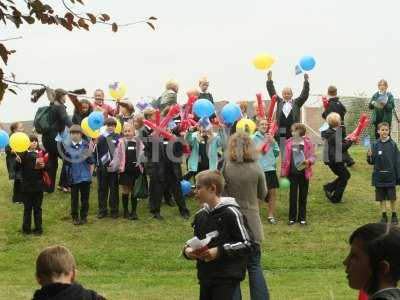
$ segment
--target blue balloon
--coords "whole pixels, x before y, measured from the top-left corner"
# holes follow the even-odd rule
[[[300,59],[300,66],[303,70],[308,71],[312,70],[315,66],[316,65],[316,61],[313,57],[309,56],[305,56]]]
[[[182,180],[180,184],[181,185],[181,189],[183,196],[185,196],[189,194],[192,190],[192,186],[191,182],[190,182],[186,180]]]
[[[228,103],[222,108],[221,112],[221,116],[225,124],[227,124],[231,125],[236,121],[240,119],[242,115],[241,109],[240,109],[239,105],[232,103]]]
[[[0,149],[4,149],[9,143],[9,135],[4,130],[0,130]]]
[[[88,118],[88,124],[90,128],[94,131],[101,128],[104,124],[104,116],[102,112],[96,111],[90,114]]]
[[[193,110],[196,115],[200,118],[207,118],[211,116],[211,115],[215,113],[215,109],[213,104],[207,99],[197,99],[193,106]]]

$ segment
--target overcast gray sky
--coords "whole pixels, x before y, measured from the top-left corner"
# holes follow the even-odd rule
[[[279,0],[228,1],[222,0],[184,1],[180,0],[156,1],[91,0],[83,7],[77,4],[76,9],[82,11],[107,12],[118,22],[123,23],[154,15],[159,18],[155,33],[145,25],[123,28],[116,34],[112,33],[109,27],[98,25],[90,32],[80,31],[68,32],[60,28],[36,25],[25,27],[17,31],[11,26],[1,30],[0,39],[21,34],[24,39],[8,42],[7,47],[16,49],[17,53],[11,56],[7,71],[14,72],[19,80],[45,82],[52,86],[72,89],[84,87],[91,93],[98,87],[106,89],[108,84],[115,81],[121,81],[127,84],[129,98],[134,100],[144,96],[159,96],[167,79],[176,78],[181,86],[180,100],[185,101],[184,91],[196,85],[199,77],[207,75],[211,83],[210,90],[216,99],[233,101],[255,98],[255,93],[261,91],[265,94],[265,73],[255,70],[250,61],[258,52],[267,52],[275,56],[277,61],[273,66],[274,77],[278,90],[289,84],[298,93],[302,83],[302,76],[294,76],[294,68],[300,57],[308,53],[316,58],[318,66],[310,73],[311,93],[323,93],[329,84],[336,84],[340,94],[350,95],[364,91],[368,94],[375,92],[377,80],[383,78],[388,80],[393,93],[398,96],[400,92],[400,78],[394,75],[399,72],[400,38],[397,14],[400,10],[400,0],[377,1],[373,0],[356,1],[344,0]],[[44,98],[35,106],[29,100],[29,89],[25,89],[17,96],[7,95],[0,107],[0,118],[1,122],[32,119],[38,106],[44,105],[48,101]],[[47,1],[55,7],[59,1]]]

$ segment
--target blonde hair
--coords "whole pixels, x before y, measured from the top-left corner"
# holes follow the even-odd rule
[[[241,163],[244,162],[253,162],[257,160],[257,154],[254,143],[249,135],[245,132],[238,132],[231,136],[229,141],[228,150],[228,160]]]
[[[155,114],[156,110],[153,108],[148,108],[143,111],[144,118],[148,120],[149,118]]]
[[[167,81],[166,85],[166,89],[169,90],[178,89],[179,87],[178,82],[176,80],[170,79],[172,80]]]
[[[199,81],[199,85],[203,83],[209,83],[209,81],[207,77],[206,76],[202,76],[204,77],[201,77]]]
[[[41,252],[37,258],[36,263],[36,276],[45,282],[53,282],[59,278],[63,275],[67,275],[75,271],[76,267],[75,259],[70,251],[66,247],[57,245],[55,246],[47,247]]]
[[[247,112],[248,106],[248,101],[244,100],[239,102],[240,109],[245,111],[246,112]]]
[[[327,123],[331,126],[336,127],[341,125],[341,118],[339,114],[334,112],[333,112],[329,114],[326,119]]]
[[[208,188],[214,185],[216,189],[216,195],[219,196],[221,195],[224,189],[225,183],[224,177],[222,175],[219,171],[215,170],[208,170],[200,172],[196,175],[195,180],[196,178],[196,183],[200,185]]]

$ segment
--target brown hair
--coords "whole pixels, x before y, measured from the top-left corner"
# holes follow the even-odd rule
[[[231,136],[229,141],[228,150],[228,160],[241,163],[244,162],[254,162],[257,158],[257,154],[254,143],[250,137],[246,132],[238,132]]]
[[[34,142],[34,141],[38,143],[39,143],[37,135],[33,134],[30,134],[29,137],[30,142]]]
[[[140,115],[136,115],[134,118],[134,124],[137,124],[137,126],[135,126],[135,129],[139,129],[143,127],[144,125],[144,117],[141,113]]]
[[[307,130],[305,125],[301,123],[294,123],[292,126],[292,130],[294,131],[298,131],[301,137],[305,136],[306,132],[306,130]]]
[[[63,275],[67,275],[71,272],[73,272],[76,268],[75,260],[71,252],[65,247],[57,245],[45,248],[38,256],[36,262],[36,276],[40,279],[46,282],[52,282],[56,279]]]
[[[214,185],[216,189],[216,195],[219,196],[221,195],[224,189],[225,183],[224,177],[222,175],[219,171],[215,170],[207,170],[201,172],[196,175],[196,181],[199,185],[204,186],[208,188]]]
[[[388,83],[385,79],[381,79],[380,81],[379,79],[378,85],[382,83],[387,87],[388,87]]]
[[[20,124],[22,124],[22,122],[13,122],[10,126],[10,131],[11,135],[13,132],[14,134]]]
[[[336,96],[337,96],[337,88],[334,86],[329,86],[328,89],[328,95],[333,97]]]
[[[115,126],[115,127],[117,126],[117,122],[116,119],[112,118],[114,117],[110,117],[106,119],[104,124],[107,126]]]
[[[389,123],[385,122],[382,122],[378,124],[377,127],[378,131],[381,127],[385,127],[390,128],[390,127]]]
[[[239,103],[240,109],[245,111],[246,112],[247,112],[248,106],[248,102],[246,101],[240,101]]]

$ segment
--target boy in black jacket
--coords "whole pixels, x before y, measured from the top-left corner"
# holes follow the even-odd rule
[[[346,108],[337,96],[337,88],[334,86],[329,86],[328,89],[329,102],[327,103],[329,104],[325,111],[322,114],[322,118],[325,119],[330,113],[334,112],[339,114],[341,118],[341,127],[343,138],[346,136],[346,129],[344,123],[344,118],[347,111]],[[348,167],[352,167],[355,163],[348,152],[347,150],[345,153],[344,151],[344,161]]]
[[[217,171],[208,170],[199,173],[196,177],[196,198],[203,207],[196,215],[192,225],[194,229],[194,239],[202,240],[207,239],[206,246],[199,249],[194,247],[191,239],[185,245],[183,253],[187,259],[197,260],[197,273],[200,285],[200,300],[210,300],[214,299],[225,300],[231,300],[240,283],[245,277],[247,256],[251,253],[253,242],[252,235],[248,227],[247,222],[238,205],[233,198],[220,198],[224,185],[224,180],[221,174]]]
[[[30,234],[41,235],[43,231],[42,228],[42,210],[43,192],[45,189],[45,184],[43,178],[43,170],[45,166],[43,159],[38,157],[38,138],[34,135],[30,135],[29,138],[31,143],[28,151],[22,153],[17,157],[17,161],[20,165],[18,167],[22,174],[22,181],[23,199],[24,209],[22,231],[25,234]],[[31,232],[31,226],[32,210],[33,212],[35,229]]]
[[[74,258],[69,250],[62,246],[53,246],[44,249],[39,255],[36,261],[36,276],[37,282],[43,287],[34,293],[32,300],[107,300],[95,292],[84,288],[79,284],[75,283],[76,271],[76,267]]]
[[[100,136],[97,143],[94,155],[95,163],[97,170],[98,192],[98,203],[99,207],[98,214],[99,219],[106,217],[108,213],[107,210],[107,202],[109,202],[111,217],[115,219],[119,217],[119,197],[118,174],[118,169],[117,162],[113,160],[115,151],[120,137],[115,131],[117,123],[114,118],[111,117],[106,119],[105,123],[106,129],[106,133]]]
[[[344,160],[344,154],[352,144],[352,141],[343,139],[343,135],[341,131],[341,119],[339,114],[335,113],[330,113],[327,117],[327,121],[329,128],[321,133],[322,138],[325,140],[324,157],[324,163],[329,166],[333,173],[339,176],[333,181],[324,185],[323,187],[326,197],[334,204],[342,202],[342,197],[351,175],[347,169]]]
[[[372,149],[368,150],[367,162],[374,166],[372,177],[372,184],[375,188],[376,201],[380,202],[382,214],[381,223],[388,223],[387,210],[390,203],[392,214],[391,223],[398,226],[398,219],[396,211],[396,185],[400,183],[400,154],[396,144],[389,135],[390,131],[389,123],[383,122],[377,125],[379,138],[372,146]]]

